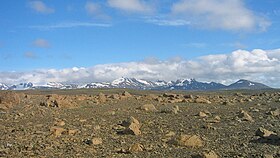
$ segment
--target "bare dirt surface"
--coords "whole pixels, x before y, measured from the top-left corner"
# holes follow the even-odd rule
[[[226,157],[231,158],[240,157],[280,158],[280,92],[276,90],[272,91],[246,91],[198,92],[160,92],[124,90],[115,89],[111,90],[94,90],[40,91],[21,91],[14,92],[4,91],[0,92],[0,157],[119,157],[188,157],[207,158]]]

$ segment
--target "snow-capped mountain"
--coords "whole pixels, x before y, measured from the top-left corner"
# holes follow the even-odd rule
[[[140,89],[150,89],[155,86],[154,82],[140,79],[132,78],[127,78],[123,77],[118,79],[117,79],[111,82],[111,86],[115,88],[123,88]]]
[[[0,84],[0,90],[16,90],[39,89],[66,89],[89,88],[124,88],[144,90],[221,90],[244,89],[266,89],[271,88],[263,84],[250,81],[246,80],[240,80],[228,86],[219,83],[213,82],[200,82],[194,79],[180,79],[175,81],[171,81],[167,82],[162,80],[153,81],[143,80],[144,79],[128,78],[123,77],[115,80],[111,82],[94,82],[82,85],[72,84],[65,84],[57,82],[51,82],[43,84],[35,85],[29,82],[27,83],[23,83],[17,84],[10,86],[4,84]]]
[[[29,82],[25,83],[21,83],[13,85],[8,88],[10,90],[24,90],[31,89],[33,87],[33,83]]]
[[[254,82],[242,79],[226,87],[226,89],[268,89],[271,88],[261,83]]]
[[[74,84],[65,84],[57,82],[48,82],[48,83],[36,85],[33,86],[32,89],[75,89],[79,86],[78,85]]]
[[[9,88],[6,84],[0,83],[0,90],[8,90]]]
[[[171,85],[170,88],[170,89],[181,90],[213,90],[222,89],[226,87],[225,85],[219,83],[211,82],[209,83],[205,82],[201,82],[197,81],[194,79],[184,79],[182,80],[178,80]]]
[[[103,82],[97,83],[99,82],[95,82],[87,84],[80,86],[77,87],[79,88],[112,88],[111,83]]]

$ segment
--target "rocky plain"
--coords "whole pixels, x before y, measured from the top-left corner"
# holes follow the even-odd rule
[[[279,90],[255,91],[217,91],[213,92],[167,91],[141,91],[122,89],[96,89],[78,90],[54,90],[0,91],[0,157],[38,157],[42,158],[57,157],[158,157],[163,158],[169,157],[212,158],[224,157],[233,158],[280,158],[280,94]]]

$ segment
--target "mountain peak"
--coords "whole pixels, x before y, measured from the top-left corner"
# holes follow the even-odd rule
[[[261,83],[249,81],[250,80],[241,79],[236,82],[228,86],[227,89],[269,89],[271,88]]]
[[[220,83],[212,82],[202,82],[198,81],[193,78],[189,79],[179,79],[175,81],[171,81],[167,82],[162,80],[152,81],[142,79],[130,78],[126,77],[122,77],[110,82],[94,82],[83,85],[70,84],[66,84],[57,82],[49,82],[43,85],[35,85],[30,82],[17,84],[10,86],[5,85],[0,83],[0,90],[15,90],[38,89],[65,89],[88,88],[127,88],[131,89],[152,90],[223,90],[230,89],[228,90],[237,89],[269,89],[270,87],[260,83],[249,81],[250,80],[241,79],[234,83],[228,86],[224,85]]]

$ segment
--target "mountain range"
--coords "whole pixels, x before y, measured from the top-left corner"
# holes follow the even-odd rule
[[[74,84],[66,84],[55,82],[50,82],[45,84],[37,85],[30,82],[10,85],[11,86],[1,83],[0,84],[0,90],[17,90],[40,89],[74,89],[87,88],[85,89],[94,88],[123,88],[143,90],[223,90],[246,89],[270,89],[270,87],[263,84],[242,79],[236,82],[229,85],[225,85],[220,83],[212,82],[201,82],[194,79],[183,79],[172,81],[167,82],[162,80],[154,81],[150,81],[141,79],[121,77],[111,82],[94,82],[82,85]]]

